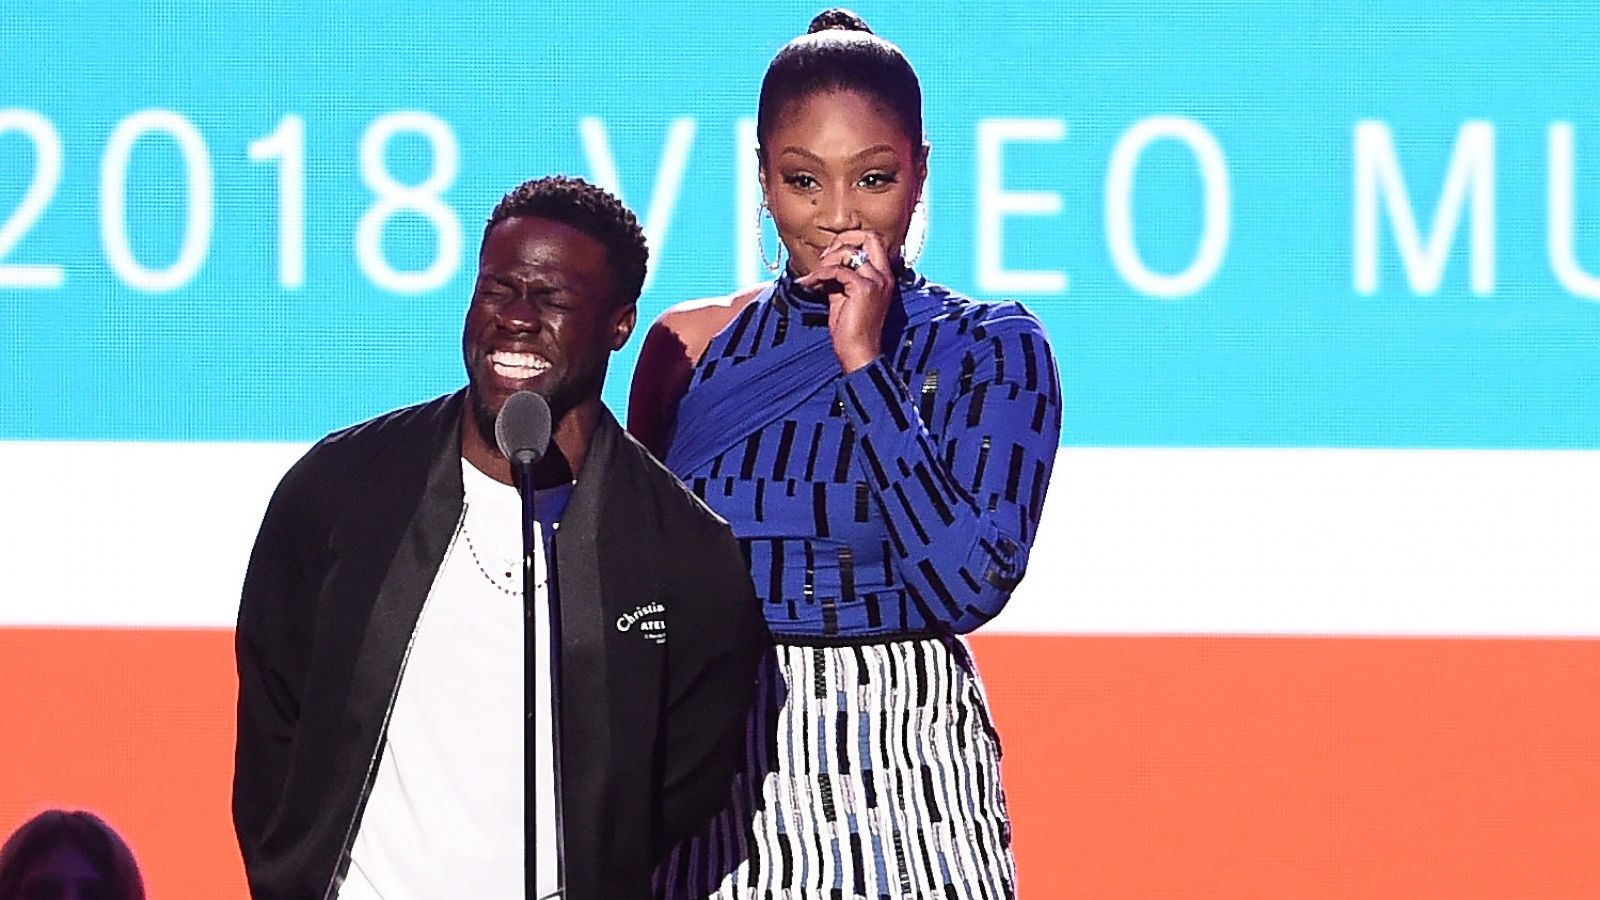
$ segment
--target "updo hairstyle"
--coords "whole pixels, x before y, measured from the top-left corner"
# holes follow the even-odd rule
[[[919,80],[906,57],[896,45],[874,34],[865,21],[849,10],[831,7],[812,19],[807,33],[787,43],[771,60],[762,82],[758,103],[757,136],[759,153],[791,105],[823,92],[847,90],[871,99],[890,115],[919,152],[923,143],[922,106]]]

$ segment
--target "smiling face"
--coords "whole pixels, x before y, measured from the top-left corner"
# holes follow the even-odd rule
[[[539,217],[515,216],[497,223],[487,232],[479,255],[479,272],[464,326],[463,353],[468,377],[470,406],[477,430],[492,449],[495,419],[509,395],[521,390],[535,391],[548,401],[559,433],[563,420],[574,408],[597,406],[610,352],[625,343],[636,321],[634,304],[618,305],[606,247],[599,240],[567,224]]]
[[[850,228],[876,232],[898,257],[926,176],[926,145],[904,132],[895,117],[871,99],[854,91],[835,89],[791,102],[763,144],[759,174],[764,194],[789,255],[789,268],[796,276],[809,273],[835,235]]]

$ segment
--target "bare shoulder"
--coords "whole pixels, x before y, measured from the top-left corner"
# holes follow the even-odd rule
[[[663,455],[676,413],[677,403],[686,389],[694,367],[715,335],[761,292],[759,287],[723,296],[687,301],[670,308],[661,314],[646,333],[632,378],[628,410],[628,430],[654,454]]]
[[[691,361],[697,361],[715,335],[761,292],[760,286],[727,295],[689,300],[670,307],[659,316],[652,327],[652,331],[660,330],[673,336]]]

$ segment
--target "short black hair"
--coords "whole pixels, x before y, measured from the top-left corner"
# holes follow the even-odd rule
[[[578,177],[556,175],[529,180],[507,193],[494,208],[485,225],[484,238],[497,223],[509,218],[528,216],[548,219],[568,225],[591,236],[607,248],[619,307],[636,302],[641,292],[647,269],[648,247],[637,218],[621,201],[609,192]]]
[[[873,99],[887,110],[916,149],[923,144],[922,100],[919,79],[902,51],[892,43],[876,35],[861,17],[846,9],[830,8],[813,18],[806,34],[794,39],[780,49],[768,66],[760,89],[757,118],[757,140],[761,147],[791,104],[826,91],[847,90]]]

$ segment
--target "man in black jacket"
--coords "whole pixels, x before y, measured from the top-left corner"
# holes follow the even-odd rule
[[[549,178],[526,183],[502,199],[486,227],[462,343],[469,384],[464,390],[339,431],[318,443],[285,475],[267,509],[245,578],[236,639],[240,696],[232,813],[255,900],[401,900],[522,895],[523,848],[540,860],[537,895],[558,888],[575,900],[647,897],[651,869],[662,851],[713,816],[727,798],[766,631],[739,546],[723,524],[622,430],[599,399],[607,361],[632,331],[647,253],[635,217],[610,195],[577,179]],[[492,425],[508,395],[530,389],[548,399],[554,421],[552,444],[535,472],[546,548],[536,606],[548,647],[527,661],[521,643],[520,535],[509,464],[496,448]],[[537,676],[535,771],[522,771],[523,675],[530,664]],[[524,774],[535,779],[537,800],[523,803]]]

